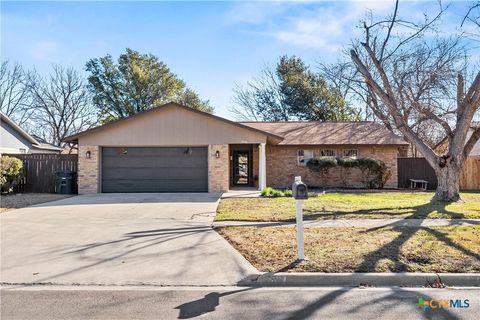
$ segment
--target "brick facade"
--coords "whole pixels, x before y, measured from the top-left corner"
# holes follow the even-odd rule
[[[99,147],[97,146],[79,145],[78,154],[78,190],[79,194],[94,193],[99,193]],[[88,160],[86,157],[86,152],[90,150],[90,157]]]
[[[220,145],[209,145],[208,150],[208,192],[225,192],[229,190],[229,178],[230,180],[229,171],[229,148],[228,144],[224,144]],[[219,158],[216,157],[216,152],[219,151]]]
[[[397,175],[397,159],[398,147],[394,146],[351,146],[347,147],[297,146],[277,146],[267,145],[267,186],[279,188],[286,188],[291,186],[295,176],[301,176],[303,181],[308,185],[312,187],[338,187],[361,188],[365,187],[365,179],[358,168],[343,169],[343,168],[331,168],[326,175],[312,171],[306,167],[297,164],[297,150],[302,149],[314,150],[314,156],[320,156],[320,149],[336,149],[337,155],[341,155],[344,149],[358,149],[358,157],[371,157],[383,161],[391,171],[391,175],[384,188],[397,188],[398,184]]]

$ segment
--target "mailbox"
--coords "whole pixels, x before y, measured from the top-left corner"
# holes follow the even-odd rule
[[[299,200],[308,199],[308,190],[307,186],[303,182],[298,180],[299,181],[295,181],[292,185],[292,188],[293,198]]]

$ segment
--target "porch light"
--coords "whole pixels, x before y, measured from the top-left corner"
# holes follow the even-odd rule
[[[219,158],[220,157],[220,153],[218,149],[215,153],[216,158]]]
[[[89,159],[91,158],[91,152],[90,151],[86,151],[85,156],[88,160]]]

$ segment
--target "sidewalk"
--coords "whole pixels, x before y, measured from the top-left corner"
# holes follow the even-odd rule
[[[350,227],[367,228],[378,228],[390,226],[393,227],[436,227],[443,226],[466,225],[480,225],[480,219],[409,219],[398,218],[394,219],[361,219],[343,220],[339,219],[335,220],[304,220],[304,228],[346,228]],[[269,227],[295,227],[295,222],[263,222],[241,221],[219,221],[213,223],[213,227],[226,227],[231,226],[235,227],[244,226]]]

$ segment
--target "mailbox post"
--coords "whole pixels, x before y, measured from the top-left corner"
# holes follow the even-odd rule
[[[301,177],[297,176],[299,177],[295,177],[295,181],[292,185],[292,190],[293,196],[296,202],[296,227],[297,249],[297,258],[299,262],[305,260],[304,249],[304,238],[303,215],[303,200],[308,199],[308,189],[306,185],[301,181]]]

